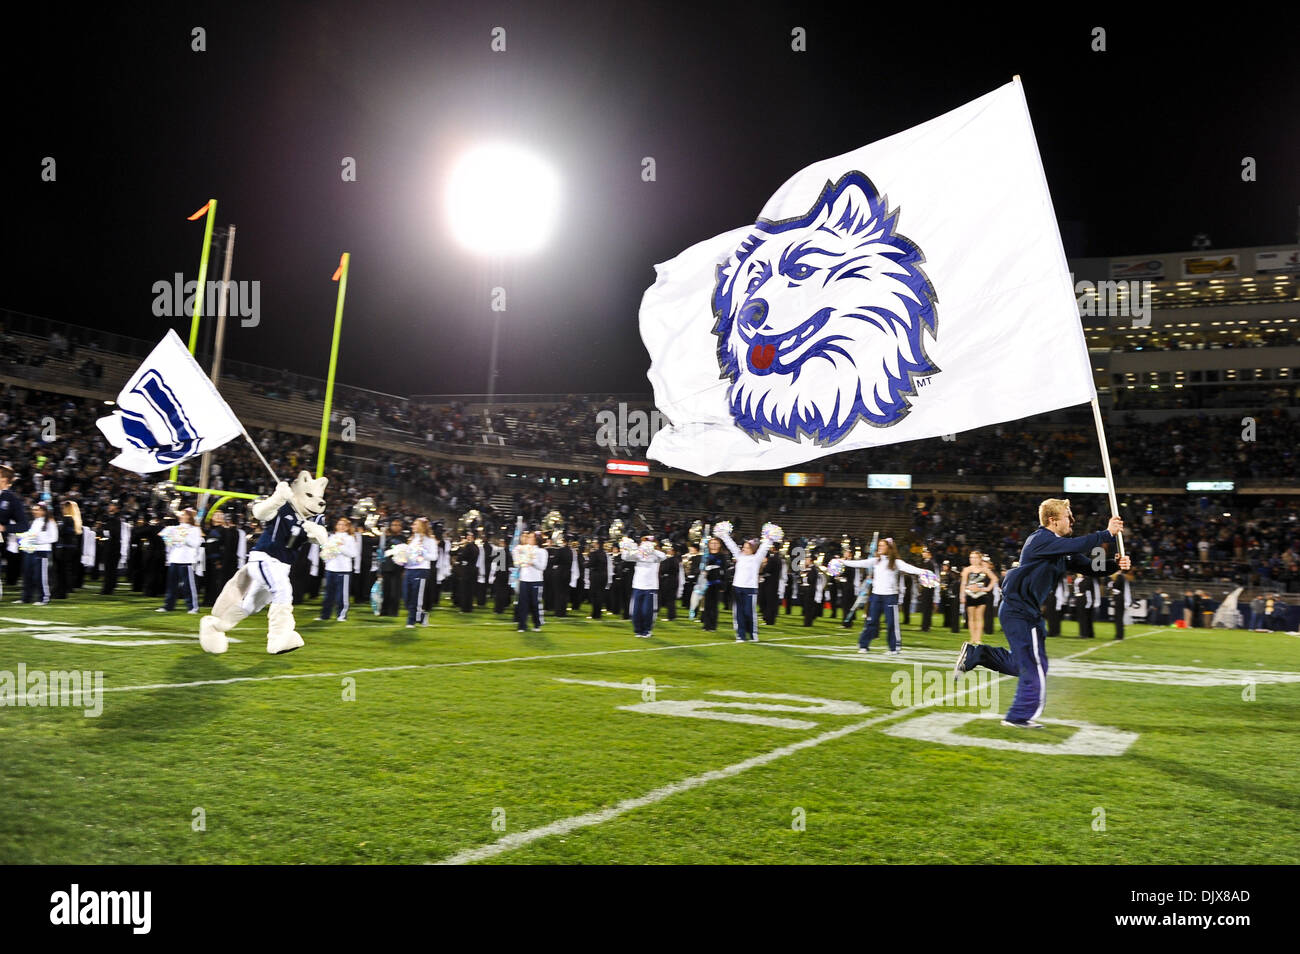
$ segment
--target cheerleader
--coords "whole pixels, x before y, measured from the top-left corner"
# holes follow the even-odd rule
[[[319,619],[326,620],[332,616],[334,609],[338,607],[337,621],[346,621],[349,605],[350,578],[355,569],[360,553],[360,544],[349,519],[344,517],[337,520],[335,533],[330,536],[321,550],[321,555],[325,562],[325,590]]]
[[[984,633],[986,608],[991,605],[993,587],[998,578],[981,551],[972,549],[969,555],[969,565],[962,571],[960,583],[961,606],[967,618],[970,635],[968,640],[975,645],[980,645]]]
[[[733,625],[736,642],[757,641],[757,599],[760,570],[771,546],[771,536],[765,532],[763,541],[748,540],[739,548],[730,535],[730,523],[722,522],[715,529],[715,537],[721,540],[733,556],[734,561],[733,594]]]
[[[642,537],[640,545],[634,546],[628,541],[626,545],[621,545],[623,562],[634,564],[630,612],[635,637],[640,638],[651,638],[656,615],[659,590],[659,565],[666,557],[665,552],[654,548],[655,541],[652,535]]]
[[[991,598],[991,603],[986,612],[985,617],[986,629],[989,634],[995,634],[997,630],[997,616],[1002,598],[999,575],[995,571],[995,567],[987,554],[983,554],[983,560],[984,566],[992,581]]]
[[[79,507],[75,501],[68,500],[62,504],[59,539],[53,550],[55,581],[52,594],[54,599],[66,599],[70,592],[79,586],[76,576],[80,553],[84,545],[82,535],[83,527]]]
[[[519,590],[515,610],[517,632],[526,632],[530,620],[539,632],[542,626],[541,605],[541,594],[545,570],[548,563],[549,556],[545,548],[537,545],[535,532],[526,532],[520,535],[520,543],[515,547],[512,555],[515,564],[519,569]],[[598,613],[599,609],[593,606],[594,612]]]
[[[871,568],[873,572],[872,592],[868,603],[867,618],[859,640],[859,653],[868,653],[871,642],[877,637],[880,617],[885,615],[890,653],[897,656],[901,651],[901,636],[898,626],[897,606],[899,595],[899,577],[901,573],[919,575],[924,572],[922,568],[915,567],[898,558],[897,548],[892,538],[885,538],[880,544],[880,555],[864,560],[842,562],[845,567]]]
[[[58,540],[59,532],[58,525],[50,515],[47,507],[42,504],[34,504],[30,528],[21,536],[20,549],[24,552],[23,567],[23,595],[21,600],[14,602],[31,603],[43,606],[50,603],[49,564],[52,547]]]
[[[424,592],[427,585],[431,560],[436,558],[437,542],[427,518],[421,517],[413,522],[410,536],[406,544],[407,550],[403,581],[404,597],[408,612],[407,628],[414,628],[417,622],[428,625],[428,616],[423,606]]]
[[[195,510],[185,509],[179,515],[179,525],[164,528],[159,535],[166,548],[167,573],[165,603],[155,612],[169,612],[175,608],[178,587],[185,587],[186,599],[190,606],[189,614],[197,614],[199,609],[198,595],[194,572],[194,565],[202,543],[202,533],[195,524]]]

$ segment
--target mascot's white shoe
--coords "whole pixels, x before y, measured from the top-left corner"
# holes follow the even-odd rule
[[[217,654],[225,653],[228,648],[228,639],[226,634],[217,628],[213,616],[205,616],[200,621],[200,632],[199,641],[202,649],[208,653]]]
[[[268,613],[268,623],[267,652],[271,654],[282,654],[301,648],[305,643],[301,636],[293,629],[294,625],[292,606],[285,604],[271,604]]]

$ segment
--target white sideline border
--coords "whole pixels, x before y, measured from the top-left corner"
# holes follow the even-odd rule
[[[627,813],[712,782],[736,776],[752,768],[767,764],[805,749],[835,740],[878,724],[900,718],[947,701],[958,693],[954,690],[938,700],[922,703],[836,729],[780,747],[723,768],[707,772],[658,788],[640,796],[624,800],[608,808],[555,821],[543,826],[504,836],[496,841],[476,848],[466,849],[431,864],[446,865],[462,865],[486,860],[544,838],[602,824]],[[1061,659],[1072,659],[1120,641],[1096,644]],[[1159,629],[1137,634],[1130,638],[1167,631]],[[1008,675],[1000,675],[995,683],[1012,678]]]

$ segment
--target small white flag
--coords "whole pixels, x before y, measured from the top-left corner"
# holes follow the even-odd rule
[[[110,462],[115,466],[141,474],[160,471],[220,446],[242,433],[242,425],[173,329],[165,337],[121,390],[114,413],[96,421],[108,442],[123,451]]]
[[[798,172],[768,200],[757,223],[697,244],[657,268],[657,281],[644,294],[639,319],[658,407],[673,424],[655,435],[646,456],[698,474],[784,467],[839,452],[949,434],[1091,401],[1096,393],[1074,293],[1022,88],[1013,82],[934,120]]]

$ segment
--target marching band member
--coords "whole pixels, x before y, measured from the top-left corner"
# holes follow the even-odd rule
[[[1126,610],[1132,600],[1130,584],[1133,577],[1131,571],[1127,572],[1120,571],[1111,578],[1110,592],[1113,598],[1113,611],[1115,631],[1114,640],[1124,640],[1124,619]]]
[[[699,577],[700,552],[697,544],[691,543],[682,561],[683,579],[682,607],[688,610],[688,618],[694,621],[702,592],[696,596],[696,588]]]
[[[17,569],[21,566],[22,558],[18,546],[18,536],[28,530],[30,523],[23,501],[11,488],[15,471],[7,465],[0,465],[0,535],[4,540],[5,546],[4,550],[5,572],[0,578],[0,595],[2,595],[2,584],[5,577],[9,578],[11,583],[17,579]]]
[[[763,563],[759,587],[759,602],[761,617],[766,625],[775,625],[780,606],[781,585],[784,575],[785,561],[774,547],[768,553]]]
[[[857,577],[863,571],[859,568],[852,568],[851,573],[844,574],[838,582],[837,591],[839,606],[842,618],[841,625],[846,626],[851,625],[850,616],[857,601]],[[852,559],[852,554],[846,546],[841,552],[841,559]]]
[[[1081,574],[1076,574],[1074,582],[1075,608],[1080,637],[1087,639],[1094,638],[1094,609],[1096,605],[1096,584],[1094,580]]]
[[[190,614],[197,614],[199,607],[198,589],[195,581],[194,566],[202,544],[202,533],[195,524],[195,510],[185,509],[179,515],[179,525],[164,528],[159,535],[166,548],[167,575],[165,603],[156,612],[169,612],[174,609],[178,588],[184,586]]]
[[[939,602],[940,592],[939,586],[921,587],[921,613],[922,621],[921,632],[930,632],[933,612]],[[937,576],[940,568],[929,549],[924,548],[921,555],[921,566]]]
[[[59,522],[60,535],[53,552],[55,585],[53,594],[55,599],[66,599],[70,592],[78,587],[77,574],[80,552],[83,546],[82,533],[82,523],[79,506],[75,501],[65,500],[61,507],[62,518]]]
[[[1056,585],[1046,601],[1044,614],[1047,625],[1047,636],[1052,637],[1059,637],[1062,612],[1068,601],[1069,593],[1066,579],[1062,578]]]
[[[447,586],[454,595],[454,580],[450,583],[446,582],[453,576],[453,571],[450,553],[450,536],[448,532],[444,531],[439,533],[437,558],[433,573],[431,602],[433,606],[439,604],[442,590]]]
[[[570,606],[575,612],[580,610],[584,600],[583,577],[582,573],[584,560],[579,548],[579,540],[575,538],[568,541],[570,566],[569,581],[569,592]]]
[[[666,607],[668,621],[675,621],[677,617],[677,600],[679,587],[681,583],[681,561],[675,554],[675,550],[672,542],[664,541],[662,548],[665,556],[659,565],[659,605]]]
[[[811,627],[815,618],[819,613],[820,606],[816,598],[816,591],[819,576],[815,562],[811,553],[806,553],[802,565],[798,567],[794,575],[798,596],[798,600],[802,608],[803,622],[804,627]]]
[[[494,542],[491,566],[491,591],[493,599],[493,610],[495,615],[503,615],[510,602],[512,592],[510,581],[512,565],[510,555],[511,551],[507,547],[504,537],[498,536]]]
[[[590,619],[599,620],[602,615],[602,609],[607,599],[607,592],[611,571],[611,559],[609,555],[598,541],[593,540],[585,560],[584,573],[584,586],[590,596],[591,608]]]
[[[700,564],[700,578],[696,587],[703,586],[701,619],[703,631],[715,632],[717,627],[718,613],[718,604],[725,566],[725,559],[722,553],[722,545],[719,539],[711,537],[707,545],[707,552],[701,555]]]
[[[472,613],[475,603],[475,590],[480,549],[475,542],[473,529],[468,529],[463,535],[461,543],[456,552],[456,570],[455,574],[457,583],[456,602],[461,611],[465,613]]]

